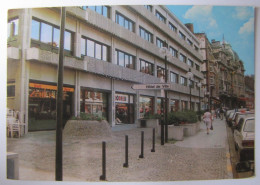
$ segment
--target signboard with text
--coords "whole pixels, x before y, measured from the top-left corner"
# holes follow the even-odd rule
[[[156,84],[134,84],[132,87],[132,89],[139,90],[159,90],[166,89],[164,90],[169,89],[170,89],[170,84],[168,83],[160,83]]]

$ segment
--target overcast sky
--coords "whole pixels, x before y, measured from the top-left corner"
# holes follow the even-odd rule
[[[185,6],[179,5],[175,6],[167,6],[181,21],[183,23],[194,23],[194,33],[205,32],[210,42],[213,39],[220,41],[222,41],[224,36],[225,41],[231,44],[233,50],[237,52],[240,58],[244,63],[245,70],[245,74],[248,75],[254,74],[254,11],[254,7],[216,6]]]

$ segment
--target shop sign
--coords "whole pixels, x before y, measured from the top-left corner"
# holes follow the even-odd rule
[[[156,84],[134,84],[132,87],[132,89],[139,90],[155,90],[166,89],[170,89],[170,84],[168,83],[160,83]]]
[[[128,103],[128,95],[119,94],[115,94],[115,102],[117,102],[120,103],[118,102],[123,103]]]

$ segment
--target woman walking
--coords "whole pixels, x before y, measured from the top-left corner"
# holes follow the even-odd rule
[[[212,114],[208,111],[210,110],[206,110],[206,111],[203,116],[204,123],[206,124],[207,130],[207,134],[209,134],[209,130],[212,125]]]

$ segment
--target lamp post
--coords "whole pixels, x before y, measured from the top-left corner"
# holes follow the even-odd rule
[[[168,141],[168,105],[167,101],[168,99],[167,94],[167,90],[164,90],[165,97],[164,102],[164,126],[161,126],[161,130],[162,128],[163,130],[165,125],[165,140],[166,144]],[[164,55],[165,59],[165,83],[169,82],[168,81],[168,77],[167,64],[167,56],[170,57],[171,57],[171,53],[168,50],[168,46],[165,40],[164,42],[164,47],[161,48],[160,51],[161,54]],[[162,139],[161,144],[163,145],[164,143],[162,141],[164,140]],[[164,134],[162,131],[160,132],[163,134]],[[161,137],[163,137],[162,135]]]
[[[191,80],[193,77],[193,72],[192,74],[191,70],[190,68],[188,73],[187,71],[187,75],[189,79],[190,95],[190,111],[192,107],[191,104]]]
[[[201,114],[200,116],[201,106],[200,93],[201,87],[202,85],[200,81],[199,82],[197,85],[199,88],[199,121],[201,121]]]

